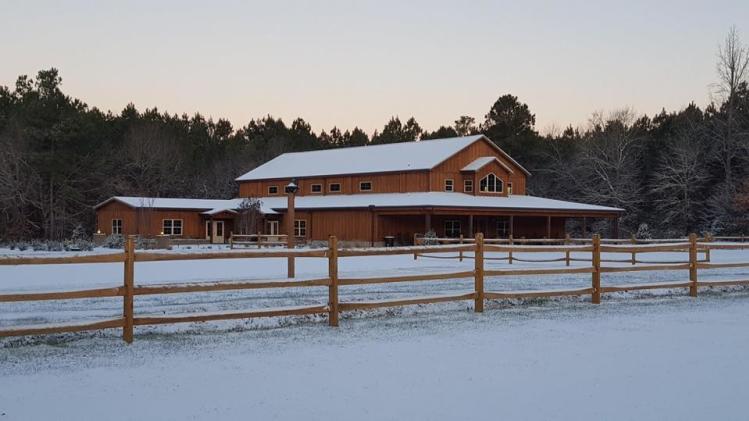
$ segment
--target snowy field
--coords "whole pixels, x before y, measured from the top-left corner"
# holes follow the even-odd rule
[[[591,305],[588,297],[545,300],[488,302],[484,314],[475,314],[469,302],[343,313],[340,328],[328,328],[325,316],[229,321],[136,328],[135,342],[127,347],[120,339],[120,330],[0,340],[0,421],[38,419],[344,419],[372,420],[499,419],[747,419],[749,392],[749,289],[737,288],[701,289],[698,299],[688,298],[685,290],[606,294],[600,306]],[[136,315],[249,309],[326,303],[327,287],[140,296],[135,299]],[[285,259],[231,259],[223,260],[136,263],[137,285],[191,281],[285,279]],[[122,264],[100,264],[33,266],[0,266],[0,293],[63,290],[116,286],[122,283]],[[0,303],[0,327],[89,320],[120,316],[122,298],[28,303]],[[470,270],[474,262],[402,256],[341,258],[340,277],[371,277]],[[459,280],[341,287],[340,301],[383,299],[473,291],[473,278]],[[590,274],[578,275],[486,278],[486,291],[590,287]],[[687,280],[687,271],[602,274],[602,285]],[[326,277],[327,259],[297,258],[298,279]],[[700,271],[700,280],[749,279],[749,268]],[[713,262],[749,261],[749,251],[713,251]],[[686,253],[653,253],[637,257],[644,260],[686,260]],[[563,267],[563,263],[514,263],[512,267]],[[486,261],[487,269],[509,267],[506,262]],[[560,257],[556,255],[515,254],[522,258]],[[628,258],[621,254],[602,258]]]

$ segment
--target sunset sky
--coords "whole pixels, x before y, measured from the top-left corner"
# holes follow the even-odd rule
[[[431,130],[454,121],[459,115],[472,115],[480,121],[498,95],[512,93],[528,104],[537,117],[537,128],[584,124],[592,112],[630,106],[642,114],[684,108],[691,100],[703,107],[710,99],[710,84],[714,82],[716,48],[732,24],[736,24],[744,41],[749,43],[749,2],[626,1],[565,2],[354,1],[264,2],[217,1],[45,2],[5,0],[0,15],[0,85],[12,86],[19,74],[33,74],[50,66],[60,69],[65,92],[93,106],[118,112],[130,101],[140,109],[154,107],[177,114],[198,112],[214,118],[226,117],[237,127],[268,113],[289,121],[300,115],[318,132],[336,126],[344,129],[359,126],[371,133],[395,114],[405,119],[413,115],[423,128]]]

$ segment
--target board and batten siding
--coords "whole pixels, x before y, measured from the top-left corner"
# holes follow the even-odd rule
[[[177,210],[142,208],[136,209],[115,200],[97,209],[97,230],[109,236],[112,232],[112,219],[119,219],[123,220],[122,235],[140,235],[151,236],[158,235],[162,230],[162,220],[167,219],[181,219],[183,223],[183,238],[205,238],[205,226],[199,210]]]
[[[525,194],[526,175],[517,165],[503,156],[484,138],[468,146],[431,170],[405,171],[385,173],[338,175],[319,177],[297,177],[296,182],[299,187],[298,196],[339,194],[396,193],[437,191],[444,191],[445,179],[453,179],[455,192],[464,192],[464,179],[471,179],[474,183],[474,194],[478,189],[479,173],[488,173],[485,168],[491,168],[496,175],[502,178],[505,183],[513,182],[513,194]],[[284,195],[284,187],[290,182],[291,178],[281,179],[246,181],[239,181],[239,196],[244,197],[263,197],[269,195],[268,188],[275,185],[278,189],[277,195]],[[491,163],[476,173],[459,171],[479,157],[493,156],[512,169],[515,174],[510,174],[496,162]],[[361,182],[372,182],[372,191],[362,193],[358,188]],[[341,184],[341,192],[329,192],[329,186],[334,183]],[[322,185],[322,193],[312,193],[311,188],[314,183]],[[335,168],[331,168],[331,173],[335,172]]]
[[[348,194],[425,192],[429,190],[429,180],[428,171],[410,171],[406,172],[380,173],[374,174],[360,174],[340,176],[297,178],[296,182],[299,187],[297,196],[320,195]],[[285,195],[284,188],[292,179],[283,179],[248,181],[240,181],[239,190],[240,197],[260,197],[269,196],[268,190],[270,186],[278,186],[277,196]],[[359,187],[361,182],[372,182],[372,190],[368,192],[360,192]],[[329,192],[329,184],[340,184],[341,192]],[[313,193],[310,187],[314,184],[319,184],[323,187],[321,193]]]

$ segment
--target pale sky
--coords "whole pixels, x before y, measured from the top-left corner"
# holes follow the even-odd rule
[[[61,72],[64,92],[91,105],[118,113],[130,101],[142,110],[150,106],[176,114],[200,112],[212,118],[226,117],[238,128],[254,118],[270,114],[289,122],[298,115],[308,121],[316,132],[336,126],[345,129],[358,125],[368,132],[381,128],[391,116],[415,117],[424,129],[433,130],[466,114],[481,120],[497,97],[507,92],[517,96],[536,114],[538,128],[584,124],[594,110],[609,111],[626,106],[651,116],[662,108],[679,110],[693,101],[702,107],[709,102],[709,85],[715,81],[716,48],[732,24],[736,24],[745,43],[749,41],[749,1],[554,1],[451,1],[173,1],[2,1],[0,8],[0,85],[13,86],[17,76],[56,66]]]

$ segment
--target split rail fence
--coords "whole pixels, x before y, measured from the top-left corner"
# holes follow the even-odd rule
[[[687,288],[691,296],[696,297],[700,287],[749,285],[749,280],[724,280],[698,281],[698,269],[737,268],[749,267],[749,262],[733,263],[714,263],[697,259],[698,251],[749,249],[749,244],[723,244],[712,242],[699,242],[696,235],[691,235],[688,241],[666,244],[624,245],[595,236],[586,244],[540,245],[501,244],[477,234],[476,238],[462,244],[366,249],[339,249],[337,239],[331,236],[328,249],[214,252],[206,253],[167,253],[135,252],[134,238],[128,238],[123,253],[69,257],[22,258],[0,258],[0,265],[26,265],[123,263],[124,284],[117,287],[58,292],[29,292],[0,295],[0,302],[11,302],[122,297],[123,309],[121,317],[77,324],[28,326],[21,326],[0,330],[0,337],[49,334],[115,328],[122,329],[123,340],[132,343],[135,326],[265,317],[327,314],[330,326],[338,326],[340,312],[364,309],[457,301],[473,301],[475,312],[483,312],[485,300],[590,295],[592,303],[599,304],[603,293],[651,289]],[[328,260],[328,276],[320,279],[274,281],[234,281],[147,285],[134,284],[135,262],[211,259],[244,259],[248,258],[323,258]],[[164,315],[135,315],[134,297],[144,295],[278,288],[296,288],[300,287],[328,287],[328,303],[318,305],[219,312]],[[424,255],[428,253],[473,253],[474,270],[445,273],[371,278],[339,277],[338,259],[357,256]],[[463,279],[474,278],[474,289],[464,293],[390,300],[339,302],[339,289],[345,286]],[[591,274],[591,287],[570,289],[514,291],[485,290],[484,279],[494,277],[567,274]],[[527,268],[485,269],[485,260],[494,258],[485,253],[563,253],[568,261],[571,253],[591,253],[590,266],[551,268],[547,267]],[[617,285],[601,285],[602,274],[635,271],[688,271],[688,281]],[[656,252],[688,252],[688,261],[673,263],[651,263],[629,266],[602,266],[602,253],[651,253]]]

